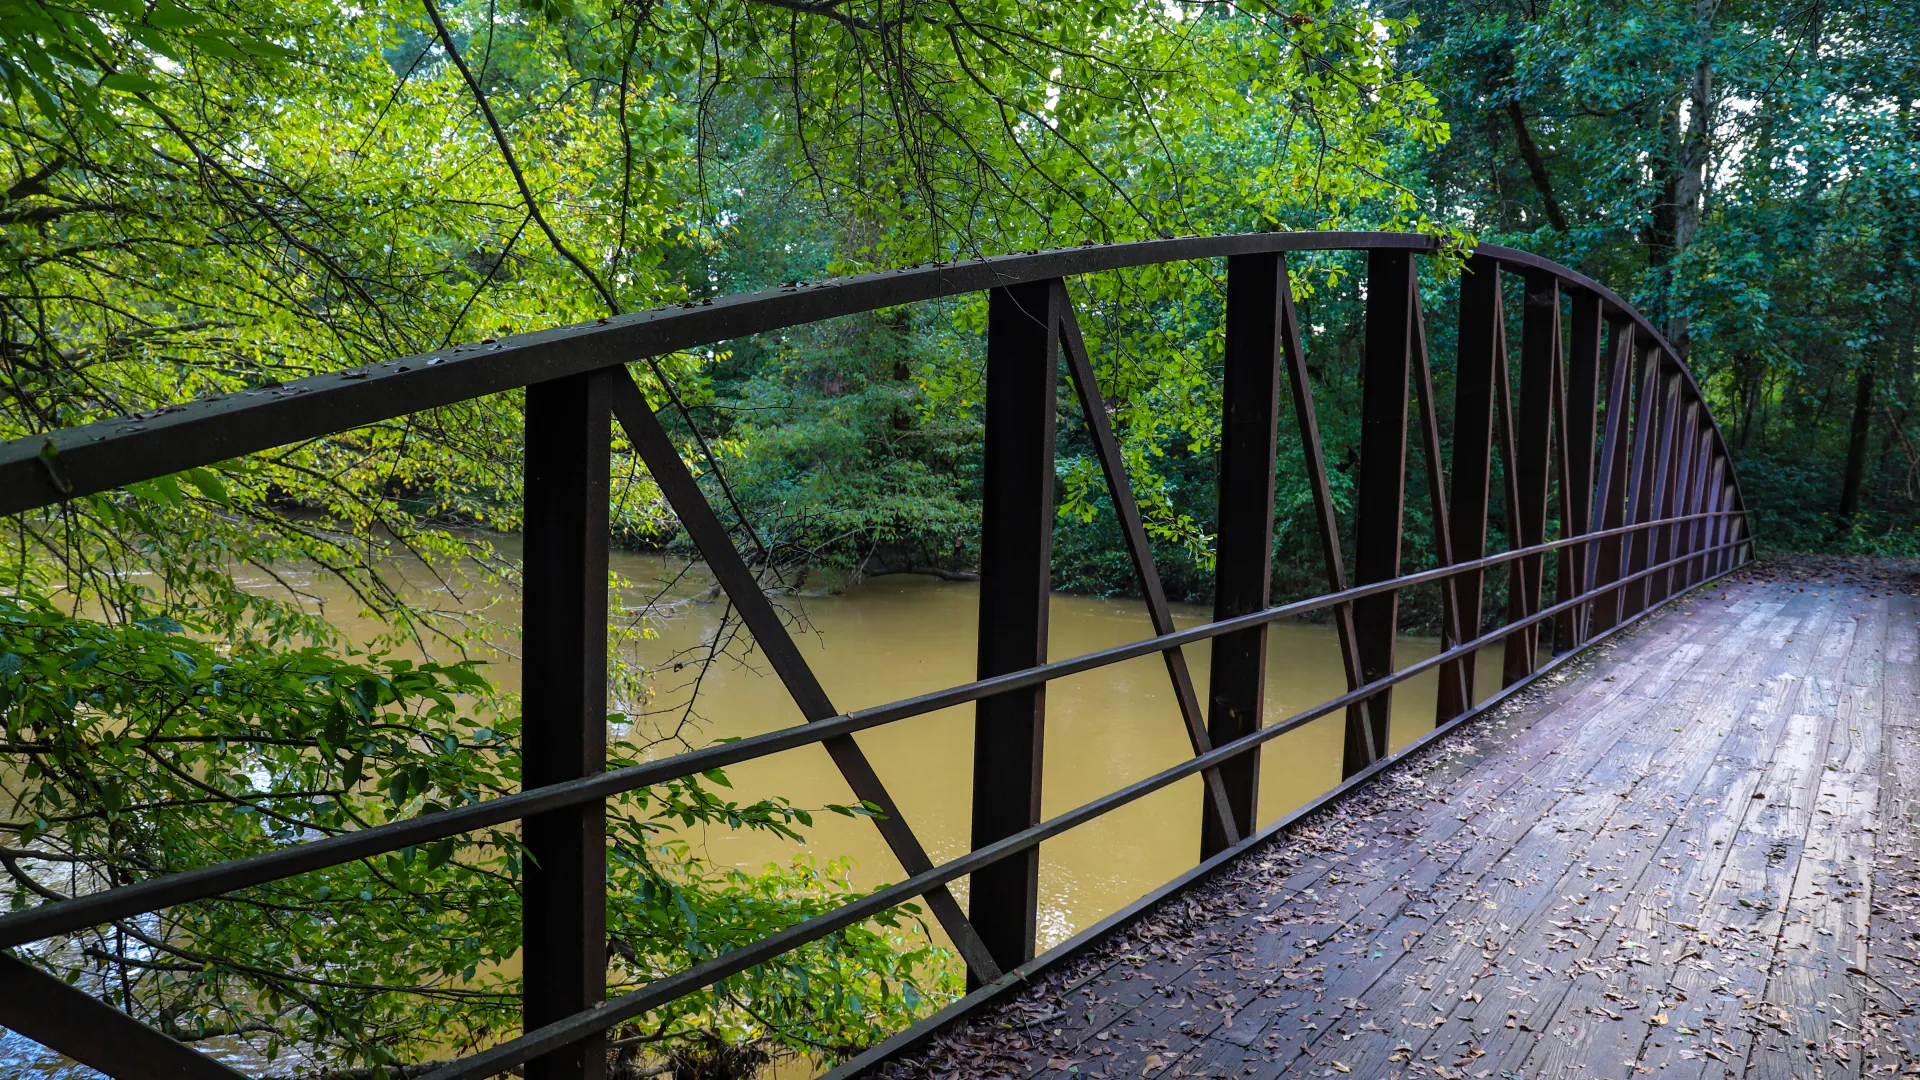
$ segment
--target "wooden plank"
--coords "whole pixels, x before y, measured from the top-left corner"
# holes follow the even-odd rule
[[[1573,983],[1541,1038],[1515,1067],[1524,1070],[1563,1068],[1570,1063],[1588,1060],[1616,1069],[1638,1058],[1652,1017],[1669,1011],[1655,992],[1646,989],[1655,982],[1647,973],[1632,967],[1635,957],[1614,953],[1614,964],[1597,964],[1597,975]],[[1783,724],[1743,725],[1750,729],[1730,744],[1738,755],[1738,747],[1766,747],[1765,736],[1778,736],[1772,755],[1778,767],[1760,786],[1791,787],[1818,774],[1814,761],[1824,726],[1812,718],[1800,717]],[[1738,782],[1719,791],[1722,804],[1746,790],[1752,803],[1754,791]],[[1640,1009],[1636,1022],[1602,1025],[1594,1021],[1623,1015],[1632,1009]],[[1608,923],[1598,929],[1604,940],[1620,932]],[[1644,944],[1643,938],[1615,944]]]
[[[1682,1077],[1859,1075],[1866,1062],[1901,1064],[1920,1033],[1920,954],[1909,929],[1919,913],[1920,701],[1889,693],[1886,657],[1900,648],[1896,604],[1854,588],[1758,583],[1711,586],[1541,696],[1525,729],[1505,733],[1491,720],[1426,777],[1400,774],[1400,791],[1371,791],[1186,900],[1191,915],[1128,939],[1133,955],[1090,964],[1087,980],[1031,1006],[1042,1019],[1023,1029],[1014,1065],[974,1071],[1045,1077],[1448,1076]],[[1869,863],[1897,829],[1905,867]]]
[[[1455,814],[1416,829],[1411,822],[1425,815],[1427,807],[1422,803],[1366,820],[1370,831],[1406,840],[1385,857],[1370,885],[1357,893],[1344,888],[1325,891],[1337,899],[1337,911],[1318,906],[1318,898],[1332,877],[1336,886],[1354,881],[1354,859],[1364,856],[1375,843],[1366,835],[1335,851],[1307,856],[1268,896],[1273,904],[1306,904],[1295,915],[1322,937],[1341,924],[1372,909],[1382,895],[1403,889],[1410,880],[1437,873],[1449,863],[1443,860],[1450,840],[1474,818],[1468,813]],[[1117,1025],[1154,1030],[1143,1016],[1156,1012],[1151,1003],[1162,986],[1177,984],[1205,954],[1196,954],[1177,965],[1113,962],[1092,978],[1100,997],[1082,1019],[1078,1012],[1064,1019],[1051,1049],[1068,1054],[1084,1051],[1088,1039]],[[1448,804],[1464,808],[1497,803],[1513,785],[1540,782],[1542,763],[1553,763],[1565,732],[1557,731],[1530,741],[1528,749],[1496,769],[1485,768],[1480,754],[1455,759],[1453,764],[1444,763],[1429,780],[1435,789],[1449,791]],[[1595,694],[1594,709],[1628,689],[1625,681],[1603,698]],[[1263,951],[1287,948],[1284,939],[1262,943]],[[1243,919],[1241,930],[1256,929],[1258,913]],[[1698,654],[1677,650],[1666,655],[1697,658]]]
[[[1782,925],[1767,976],[1762,1015],[1774,1009],[1774,1022],[1759,1029],[1748,1067],[1760,1076],[1802,1073],[1857,1074],[1864,1057],[1862,985],[1848,973],[1865,970],[1868,960],[1871,871],[1880,830],[1881,674],[1886,634],[1883,604],[1851,615],[1856,626],[1854,641],[1838,683],[1829,739],[1809,827],[1784,905]],[[1834,590],[1837,605],[1856,599],[1856,588]]]
[[[1431,914],[1433,929],[1399,966],[1401,975],[1390,972],[1359,998],[1380,1013],[1395,1014],[1404,1025],[1396,1035],[1422,1053],[1466,1028],[1450,1025],[1460,1009],[1483,1005],[1492,988],[1480,988],[1481,982],[1514,977],[1515,963],[1498,959],[1509,947],[1525,958],[1552,934],[1553,898],[1579,893],[1579,903],[1566,899],[1562,904],[1580,914],[1599,888],[1621,888],[1620,882],[1583,882],[1598,867],[1612,868],[1638,832],[1614,829],[1629,805],[1619,794],[1644,782],[1685,790],[1713,757],[1710,748],[1725,730],[1689,725],[1677,731],[1663,717],[1684,712],[1719,684],[1738,682],[1742,667],[1728,665],[1737,656],[1750,667],[1766,662],[1759,650],[1742,649],[1742,635],[1728,633],[1691,675],[1629,713],[1616,706],[1602,727],[1619,737],[1600,739],[1607,752],[1551,807],[1538,815],[1518,844],[1480,876],[1457,884],[1458,902]],[[1395,1045],[1375,1039],[1367,1054],[1341,1059],[1362,1074],[1391,1065]],[[1755,622],[1772,621],[1773,609],[1761,609]],[[1346,1052],[1344,1048],[1322,1046],[1326,1053]],[[1478,992],[1482,1001],[1463,997]]]
[[[1719,1077],[1727,1061],[1746,1061],[1751,1053],[1769,967],[1786,915],[1785,895],[1814,816],[1812,811],[1823,773],[1824,737],[1832,732],[1832,718],[1818,715],[1824,696],[1819,672],[1843,662],[1854,641],[1852,625],[1836,616],[1836,605],[1822,603],[1823,622],[1796,636],[1797,645],[1814,644],[1812,659],[1798,666],[1789,689],[1767,688],[1754,715],[1784,726],[1790,737],[1738,808],[1739,798],[1707,829],[1702,871],[1691,876],[1664,917],[1693,937],[1679,957],[1667,957],[1645,981],[1658,987],[1671,1022],[1664,1031],[1649,1034],[1640,1056],[1642,1066],[1680,1077]]]
[[[1467,1012],[1462,1022],[1493,1030],[1481,1044],[1487,1064],[1505,1068],[1558,1068],[1583,1059],[1615,1072],[1638,1051],[1649,1020],[1662,1010],[1646,1006],[1645,971],[1660,948],[1666,920],[1660,912],[1686,884],[1678,878],[1704,861],[1691,845],[1696,828],[1724,817],[1729,806],[1742,811],[1758,779],[1750,763],[1774,757],[1782,725],[1747,723],[1747,709],[1772,680],[1764,672],[1792,664],[1776,647],[1758,647],[1750,637],[1742,665],[1727,669],[1723,693],[1710,695],[1691,713],[1666,709],[1654,719],[1667,723],[1684,716],[1683,727],[1719,739],[1718,749],[1699,751],[1710,763],[1694,788],[1684,793],[1636,790],[1614,825],[1621,839],[1611,848],[1612,864],[1589,856],[1586,864],[1615,889],[1602,909],[1590,912],[1564,903],[1528,937],[1511,946],[1522,957],[1552,952],[1559,971],[1530,985],[1532,1009],[1518,1011],[1514,1027],[1506,1027],[1500,1004],[1483,1013]],[[1769,628],[1770,646],[1783,641],[1805,623],[1791,611]],[[1620,857],[1627,838],[1633,839],[1629,858]]]
[[[1863,1055],[1863,1069],[1870,1075],[1896,1074],[1920,1056],[1920,939],[1913,938],[1914,926],[1920,923],[1920,699],[1913,694],[1914,684],[1892,676],[1897,669],[1913,669],[1916,618],[1912,596],[1882,597],[1889,614],[1882,662],[1889,676],[1882,690],[1883,713],[1879,821],[1881,841],[1868,881],[1869,947],[1864,979],[1869,993],[1863,1027],[1872,1036]]]
[[[1356,1068],[1356,1072],[1364,1072],[1368,1068],[1381,1064],[1376,1054],[1374,1059],[1367,1059],[1367,1057],[1360,1057],[1354,1061],[1344,1061],[1348,1066]],[[1432,922],[1435,926],[1446,926],[1446,913],[1436,913]],[[1390,1058],[1390,1051],[1395,1048],[1388,1044],[1385,1048]],[[1329,995],[1336,995],[1336,990],[1329,990]],[[1473,953],[1473,957],[1478,960],[1478,953]],[[1601,742],[1601,746],[1605,746],[1605,742]],[[1335,1062],[1341,1059],[1334,1059]]]
[[[1623,696],[1641,690],[1651,697],[1701,660],[1706,650],[1683,640],[1700,628],[1665,622],[1636,639],[1632,645],[1659,659],[1626,678],[1560,684],[1549,697],[1558,706],[1546,714],[1547,723],[1527,728],[1513,747],[1490,767],[1479,755],[1442,769],[1427,782],[1434,790],[1447,792],[1447,805],[1455,812],[1415,825],[1426,814],[1425,807],[1369,822],[1372,832],[1405,840],[1369,863],[1366,883],[1355,889],[1356,862],[1364,860],[1371,846],[1365,838],[1339,854],[1311,857],[1285,879],[1269,898],[1274,905],[1300,905],[1292,914],[1310,937],[1325,938],[1375,910],[1384,897],[1413,895],[1486,843],[1486,822],[1474,810],[1516,805],[1509,793],[1516,787],[1542,791],[1556,787],[1560,774],[1584,771],[1606,751],[1604,744],[1585,745],[1569,738],[1588,717],[1604,711]],[[1092,1045],[1103,1050],[1122,1026],[1144,1033],[1154,1031],[1155,999],[1158,986],[1175,984],[1188,973],[1196,958],[1181,966],[1113,964],[1099,978],[1096,1008],[1064,1018],[1047,1056],[1081,1054],[1100,1031],[1110,1036]],[[1290,935],[1262,942],[1261,953],[1289,948]],[[1259,929],[1250,915],[1241,929]],[[1524,831],[1517,819],[1510,831]]]
[[[1388,1066],[1398,1041],[1365,1026],[1377,1017],[1402,1014],[1403,978],[1412,978],[1414,994],[1445,995],[1444,981],[1421,989],[1434,949],[1451,950],[1459,946],[1463,927],[1480,925],[1483,913],[1476,885],[1502,862],[1531,866],[1558,834],[1565,822],[1583,815],[1604,814],[1614,800],[1611,792],[1597,794],[1588,784],[1595,771],[1649,763],[1660,748],[1647,743],[1636,747],[1607,737],[1579,741],[1579,766],[1537,793],[1551,804],[1543,809],[1538,800],[1504,799],[1502,808],[1512,812],[1504,828],[1486,812],[1475,817],[1485,842],[1448,875],[1451,884],[1444,889],[1407,890],[1418,903],[1403,904],[1372,936],[1353,942],[1353,947],[1387,960],[1368,971],[1357,967],[1330,981],[1322,996],[1328,1001],[1355,1000],[1356,1006],[1338,1011],[1325,1006],[1296,1066],[1311,1060],[1325,1067],[1338,1060],[1360,1074]],[[1634,713],[1645,716],[1676,686],[1687,685],[1686,679],[1653,680],[1643,694],[1628,694],[1646,703]],[[1651,670],[1670,667],[1672,652],[1652,658]],[[1470,964],[1479,964],[1479,950],[1470,948],[1457,954]],[[1686,666],[1689,672],[1702,671],[1703,649]],[[1366,1043],[1358,1048],[1347,1040],[1357,1031],[1366,1031]],[[1428,1034],[1427,1030],[1389,1030],[1397,1037]],[[1623,713],[1618,702],[1606,712],[1610,721]],[[1769,607],[1754,614],[1768,619],[1776,609]],[[1562,815],[1558,824],[1541,826],[1555,814]],[[1280,1026],[1298,1023],[1289,1017]]]

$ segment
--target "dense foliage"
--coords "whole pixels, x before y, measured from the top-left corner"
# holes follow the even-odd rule
[[[1438,96],[1457,137],[1422,163],[1427,189],[1477,232],[1554,257],[1615,286],[1663,326],[1705,386],[1735,453],[1762,544],[1788,550],[1847,548],[1912,554],[1920,550],[1915,403],[1916,286],[1920,286],[1919,56],[1911,32],[1920,10],[1903,0],[1832,4],[1440,2],[1415,2],[1425,30],[1408,59]]]
[[[1920,546],[1915,416],[1916,10],[1907,0],[1799,7],[1675,0],[1174,3],[873,0],[387,0],[348,7],[311,0],[0,0],[0,437],[12,438],[437,347],[629,310],[877,267],[1058,245],[1259,229],[1404,228],[1525,246],[1608,281],[1661,323],[1700,376],[1728,433],[1766,545],[1904,551]],[[514,788],[518,703],[466,659],[512,642],[513,618],[470,608],[468,586],[517,574],[491,538],[518,528],[520,396],[506,394],[155,481],[6,522],[8,603],[0,613],[0,891],[19,906]],[[977,557],[981,305],[973,301],[877,312],[634,367],[772,587],[884,570],[968,571]],[[299,1054],[291,1070],[343,1070],[486,1040],[513,1028],[516,838],[505,832],[321,874],[50,944],[32,957],[172,1032]],[[1209,587],[1222,267],[1197,263],[1076,280],[1075,302],[1172,593],[1203,600]],[[779,802],[729,804],[720,775],[638,794],[613,816],[610,983],[623,986],[817,910],[848,892],[838,868],[801,863],[752,874],[710,864],[674,840],[676,823],[803,832],[808,811]],[[953,992],[954,968],[913,917],[854,930],[687,1002],[624,1034],[653,1057],[734,1044],[834,1059]],[[1316,256],[1293,266],[1338,506],[1344,511],[1357,460],[1360,263]],[[1126,592],[1131,574],[1076,406],[1063,396],[1056,583]],[[1320,589],[1303,462],[1281,455],[1275,574],[1283,594]],[[682,542],[651,480],[615,445],[615,534],[634,547]],[[313,572],[343,580],[385,631],[356,654],[301,584]],[[1408,564],[1430,562],[1427,496],[1409,490]],[[623,724],[610,764],[689,733]],[[1426,260],[1428,310],[1451,311],[1451,258]],[[623,663],[616,707],[643,715],[650,673]],[[1453,327],[1429,326],[1441,400],[1448,399]],[[447,586],[424,594],[398,586],[397,559]]]
[[[851,269],[1002,250],[1200,231],[1363,224],[1449,229],[1400,177],[1447,134],[1430,93],[1396,66],[1415,24],[1326,0],[1284,10],[1210,5],[964,3],[310,3],[0,0],[0,143],[0,436],[12,438],[465,341]],[[8,521],[0,643],[2,890],[14,906],[135,880],[514,788],[518,703],[463,658],[511,645],[512,617],[467,608],[468,585],[517,573],[490,538],[518,528],[520,396],[509,394],[168,477]],[[517,839],[505,829],[125,922],[30,949],[30,958],[180,1037],[245,1047],[293,1072],[352,1070],[492,1040],[514,1028]],[[669,358],[636,369],[707,483],[729,485],[744,539],[773,585],[817,567],[967,566],[975,543],[979,309],[963,306],[894,312]],[[759,828],[799,839],[808,811],[779,801],[728,803],[719,774],[636,794],[610,822],[609,987],[630,985],[817,911],[848,893],[840,867],[802,862],[756,874],[711,864],[675,839],[681,827]],[[717,987],[619,1034],[629,1060],[698,1055],[737,1071],[771,1052],[840,1058],[954,992],[955,967],[906,909]],[[1217,266],[1092,282],[1083,303],[1155,527],[1188,573],[1205,563]],[[676,528],[646,474],[616,445],[615,531],[632,545],[673,544]],[[1068,520],[1092,530],[1103,512],[1083,459],[1069,478]],[[621,724],[610,766],[692,733]],[[320,572],[349,584],[365,612],[320,610],[301,583]],[[387,629],[356,654],[328,615],[375,615]],[[619,671],[617,707],[638,716],[652,683],[629,664]],[[426,598],[399,586],[396,562],[441,576]],[[1087,566],[1113,563],[1103,541],[1085,543]]]

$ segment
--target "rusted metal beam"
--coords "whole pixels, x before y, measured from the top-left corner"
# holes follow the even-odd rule
[[[804,282],[448,348],[271,386],[174,405],[0,444],[0,514],[19,512],[272,448],[553,379],[820,320],[1027,282],[1178,261],[1294,251],[1393,250],[1411,253],[1435,250],[1435,238],[1414,234],[1313,231],[1186,237],[943,262],[819,282]],[[1631,321],[1647,340],[1665,345],[1657,328],[1610,289],[1577,272],[1528,252],[1482,243],[1474,251],[1509,268],[1553,272],[1568,286],[1600,294],[1609,313]]]
[[[1400,577],[1407,443],[1409,360],[1413,329],[1414,267],[1409,253],[1376,251],[1369,254],[1363,370],[1360,463],[1357,488],[1355,582],[1364,585]],[[1363,679],[1370,682],[1393,671],[1397,633],[1398,591],[1374,595],[1354,604],[1355,641]],[[1343,753],[1342,776],[1354,775],[1388,751],[1391,729],[1391,690],[1369,697],[1365,715],[1350,711]]]
[[[1559,283],[1555,276],[1535,273],[1526,276],[1523,314],[1520,401],[1516,426],[1516,454],[1512,461],[1517,497],[1515,518],[1510,522],[1515,546],[1533,546],[1544,541],[1550,472],[1553,407],[1561,349],[1561,319]],[[1509,588],[1507,611],[1509,622],[1525,618],[1540,610],[1545,562],[1540,557],[1528,557],[1515,565]],[[1540,638],[1536,631],[1506,638],[1502,681],[1510,685],[1534,671]]]
[[[1562,537],[1580,536],[1594,528],[1596,442],[1604,324],[1601,298],[1587,290],[1571,292],[1572,326],[1565,368],[1566,382],[1561,509]],[[1564,549],[1560,555],[1558,575],[1568,596],[1586,590],[1591,550],[1582,544]],[[1556,637],[1567,648],[1584,642],[1589,626],[1588,609],[1575,609],[1563,622]]]
[[[1672,493],[1665,501],[1669,517],[1686,513],[1692,504],[1695,485],[1694,444],[1700,406],[1698,402],[1684,401],[1681,411],[1681,419],[1676,437],[1676,460],[1673,470]],[[1682,527],[1669,526],[1663,529],[1663,550],[1667,558],[1684,554],[1689,536]],[[1683,586],[1684,563],[1677,563],[1665,574],[1657,576],[1658,594],[1662,600]]]
[[[0,915],[0,948],[6,948],[328,867],[487,828],[532,815],[599,800],[805,746],[834,744],[846,736],[977,701],[986,697],[1193,644],[1253,626],[1336,609],[1370,595],[1441,581],[1451,575],[1503,566],[1528,554],[1554,552],[1574,541],[1555,540],[1536,549],[1504,552],[1383,582],[1283,604],[1224,622],[1205,624],[891,702],[596,775],[292,845],[218,865],[156,877],[132,884]],[[1474,639],[1482,644],[1503,639],[1495,633]],[[1744,510],[1719,510],[1714,517],[1742,515]],[[1453,663],[1463,652],[1454,649],[1440,664]]]
[[[1214,607],[1216,621],[1262,609],[1269,604],[1280,375],[1282,294],[1288,287],[1282,263],[1270,256],[1241,256],[1229,260],[1226,304],[1222,418],[1216,512]],[[1267,634],[1265,625],[1213,640],[1210,671],[1208,730],[1214,746],[1233,741],[1260,729],[1264,707]],[[1237,759],[1220,770],[1239,833],[1245,836],[1256,829],[1260,758],[1256,752]],[[1228,837],[1209,819],[1202,824],[1202,857],[1230,847]]]
[[[1642,345],[1635,376],[1636,380],[1632,454],[1627,495],[1626,524],[1640,524],[1654,519],[1651,500],[1657,456],[1658,405],[1660,401],[1661,355],[1657,348]],[[1651,550],[1649,532],[1639,531],[1629,535],[1623,545],[1622,576],[1633,575],[1646,568]],[[1621,617],[1638,613],[1644,606],[1644,577],[1634,577],[1640,586],[1620,592]]]
[[[1525,253],[1482,246],[1463,289],[1461,387],[1450,503],[1413,259],[1427,238],[1323,233],[1194,238],[981,260],[718,300],[428,354],[0,446],[0,512],[17,511],[514,387],[527,386],[528,726],[522,794],[0,917],[0,945],[31,940],[522,817],[530,858],[526,881],[527,1036],[440,1070],[449,1077],[526,1061],[528,1077],[595,1078],[605,1063],[600,1033],[621,1019],[922,892],[980,984],[1034,954],[1039,841],[1191,774],[1208,778],[1212,851],[1254,831],[1258,746],[1314,717],[1349,708],[1345,774],[1361,773],[1387,755],[1391,688],[1420,671],[1442,668],[1442,717],[1470,709],[1473,650],[1499,640],[1530,679],[1541,631],[1557,619],[1556,643],[1576,642],[1696,579],[1749,558],[1752,541],[1729,458],[1691,377],[1649,322],[1590,279]],[[840,717],[622,363],[841,314],[990,289],[980,681]],[[815,741],[826,747],[907,872],[909,881],[596,1008],[604,989],[604,797]],[[1061,275],[1220,255],[1230,257],[1218,617],[1210,626],[1176,632]],[[809,725],[662,762],[605,772],[607,469],[612,409]],[[1057,349],[1064,344],[1157,633],[1148,641],[1054,664],[1046,663]],[[1047,823],[1038,820],[1045,685],[1050,679],[1157,651],[1166,662],[1197,757]],[[1343,249],[1370,252],[1354,590],[1346,587],[1333,506],[1282,251]],[[967,701],[977,703],[974,853],[934,868],[851,733]],[[1268,608],[1279,356],[1293,382],[1333,597]],[[1272,726],[1261,727],[1266,626],[1278,617],[1329,607],[1335,612],[1350,691]],[[1401,575],[1409,377],[1418,400],[1440,570]],[[1428,581],[1443,588],[1445,651],[1395,672],[1398,590]],[[1499,295],[1500,265],[1527,271],[1522,402],[1511,400]],[[1492,447],[1502,458],[1511,557],[1484,558]],[[1599,322],[1617,322],[1601,463],[1592,462]],[[1509,624],[1478,635],[1484,569],[1510,567]],[[1180,647],[1205,639],[1216,649],[1207,731]],[[134,1075],[218,1076],[162,1047],[125,1066]],[[0,999],[0,1020],[65,1041],[73,1034],[29,1003]],[[100,1026],[139,1048],[158,1035],[95,1001]],[[1560,367],[1560,290],[1576,292],[1572,365]],[[971,873],[977,932],[946,887]],[[1563,537],[1543,541],[1556,469]],[[17,961],[0,956],[0,982],[45,978]],[[1557,553],[1556,604],[1540,609],[1549,553]],[[1626,375],[1637,339],[1644,359],[1637,384]]]
[[[1168,634],[1176,629],[1119,445],[1113,431],[1065,283],[1054,285],[1061,293],[1053,300],[1060,317],[1060,339],[1070,375],[1085,419],[1155,633]],[[1183,650],[1174,647],[1162,654],[1193,753],[1199,754],[1211,749],[1212,744]],[[1227,847],[1239,842],[1244,833],[1235,820],[1232,803],[1219,769],[1203,772],[1207,816]],[[1207,841],[1203,826],[1203,859]]]
[[[601,773],[606,769],[609,502],[610,490],[611,384],[618,373],[592,372],[528,387],[525,410],[523,674],[522,693],[526,705],[521,747],[523,783],[531,789]],[[606,980],[606,816],[603,802],[528,817],[523,823],[522,946],[524,1024],[530,1030],[596,1005],[604,999]],[[527,1080],[600,1080],[605,1074],[605,1040],[597,1035],[527,1063]]]
[[[1711,485],[1713,464],[1712,453],[1712,433],[1710,425],[1702,424],[1697,431],[1695,457],[1696,464],[1690,513],[1697,513],[1710,507],[1713,495]],[[1689,552],[1699,552],[1707,545],[1709,535],[1706,520],[1695,520],[1687,525],[1689,538],[1688,547]],[[1704,577],[1707,569],[1701,559],[1688,560],[1684,577],[1685,587],[1691,587]]]
[[[978,676],[984,678],[1046,663],[1054,502],[1054,466],[1061,288],[1051,281],[991,290],[988,309],[978,651]],[[976,704],[971,846],[982,849],[1040,821],[1046,687],[1033,686],[983,699]],[[1033,958],[1036,942],[1039,858],[1038,848],[977,871],[970,880],[970,919],[1002,971]],[[970,971],[973,986],[987,980]]]
[[[1496,261],[1477,256],[1470,258],[1461,279],[1458,319],[1452,474],[1449,513],[1452,558],[1467,561],[1485,557],[1495,418],[1495,367],[1505,365],[1505,332],[1500,267]],[[1476,657],[1468,655],[1452,666],[1453,678],[1443,671],[1438,693],[1437,722],[1443,723],[1471,708],[1470,693],[1476,678]],[[1483,615],[1484,573],[1468,570],[1455,579],[1461,625],[1467,633],[1478,633]]]
[[[1277,260],[1272,274],[1280,313],[1281,338],[1302,455],[1314,503],[1316,532],[1329,589],[1337,593],[1348,589],[1344,556],[1318,422],[1309,369],[1291,293],[1290,280],[1284,260]],[[1366,681],[1361,671],[1351,604],[1341,603],[1331,607],[1347,686],[1350,692]],[[1353,706],[1347,719],[1348,731],[1371,731],[1366,718],[1369,703],[1362,701]]]
[[[1652,476],[1653,485],[1648,501],[1648,512],[1654,519],[1664,519],[1672,503],[1675,467],[1677,463],[1677,433],[1680,420],[1679,383],[1678,373],[1663,368],[1660,412],[1656,440],[1657,452],[1653,455]],[[1671,526],[1660,526],[1648,531],[1648,564],[1666,564],[1671,536]],[[1664,599],[1663,574],[1646,577],[1641,588],[1641,607],[1648,607]]]
[[[877,890],[826,913],[813,916],[692,967],[661,978],[607,1004],[434,1069],[419,1080],[486,1080],[532,1055],[580,1037],[583,1033],[620,1024],[791,950],[873,917],[942,883],[1035,849],[1043,842],[1140,799],[1207,768],[1215,767],[1363,698],[1456,660],[1462,652],[1523,632],[1557,616],[1563,610],[1557,603],[1520,623],[1497,628],[1462,646],[1407,665],[1371,686],[1343,694],[1103,796],[904,881]],[[1640,572],[1629,584],[1667,567],[1661,566]],[[1588,598],[1583,595],[1569,603],[1584,603]]]
[[[1634,337],[1632,325],[1616,320],[1609,323],[1607,389],[1603,437],[1600,445],[1595,494],[1590,520],[1594,532],[1616,530],[1624,523],[1630,447],[1634,353]],[[1591,545],[1583,545],[1587,555],[1585,583],[1588,589],[1618,581],[1624,563],[1623,538],[1615,533]],[[1617,591],[1610,591],[1597,597],[1589,607],[1589,634],[1606,630],[1619,623],[1621,607]]]
[[[163,1034],[77,988],[5,952],[0,952],[0,1025],[117,1080],[248,1080],[242,1073]]]
[[[1418,409],[1427,487],[1437,564],[1443,567],[1454,563],[1438,406],[1432,380],[1424,318],[1417,285],[1412,292],[1412,341],[1410,351],[1411,377]],[[1472,636],[1465,631],[1457,583],[1451,576],[1442,583],[1442,649],[1448,648]],[[1447,691],[1453,699],[1471,704],[1473,687],[1458,664],[1440,672],[1441,681],[1454,683]]]
[[[729,536],[637,385],[622,369],[612,385],[612,410],[649,472],[784,687],[810,724],[830,719],[839,714]],[[855,797],[879,810],[872,819],[896,859],[909,874],[918,873],[933,864],[861,748],[849,734],[825,739],[822,743]],[[999,967],[948,889],[943,886],[927,894],[928,906],[972,971],[998,973]]]

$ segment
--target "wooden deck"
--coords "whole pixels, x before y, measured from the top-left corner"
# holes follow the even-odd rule
[[[1920,603],[1911,569],[1802,562],[1765,566],[1696,595],[1559,679],[1439,743],[1432,753],[1257,851],[1006,1001],[876,1072],[887,1077],[1579,1077],[1807,1077],[1920,1075],[1920,821]]]

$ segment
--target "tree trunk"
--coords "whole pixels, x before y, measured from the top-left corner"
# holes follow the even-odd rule
[[[1736,445],[1739,450],[1744,452],[1751,436],[1765,371],[1764,361],[1755,353],[1749,352],[1742,355],[1735,365],[1736,376],[1742,411],[1739,424],[1739,432]]]
[[[1848,530],[1858,509],[1863,482],[1873,405],[1874,373],[1872,364],[1862,365],[1856,375],[1856,389],[1845,470],[1837,513],[1836,530],[1843,533]]]
[[[1711,50],[1716,0],[1695,0],[1697,51],[1691,76],[1683,89],[1678,89],[1666,103],[1659,121],[1663,144],[1653,153],[1657,189],[1646,236],[1649,264],[1658,271],[1654,321],[1662,324],[1681,361],[1687,360],[1691,330],[1685,318],[1674,314],[1674,276],[1670,264],[1692,241],[1703,217],[1714,120],[1714,62]]]
[[[1557,232],[1568,232],[1568,225],[1552,186],[1551,179],[1538,148],[1531,135],[1525,113],[1518,100],[1510,98],[1505,107],[1514,131],[1518,149],[1528,170],[1531,181],[1542,199],[1548,221]]]
[[[1511,201],[1502,164],[1501,127],[1498,113],[1488,112],[1485,119],[1485,135],[1489,148],[1489,174],[1493,183],[1502,231],[1510,231],[1512,227]]]

